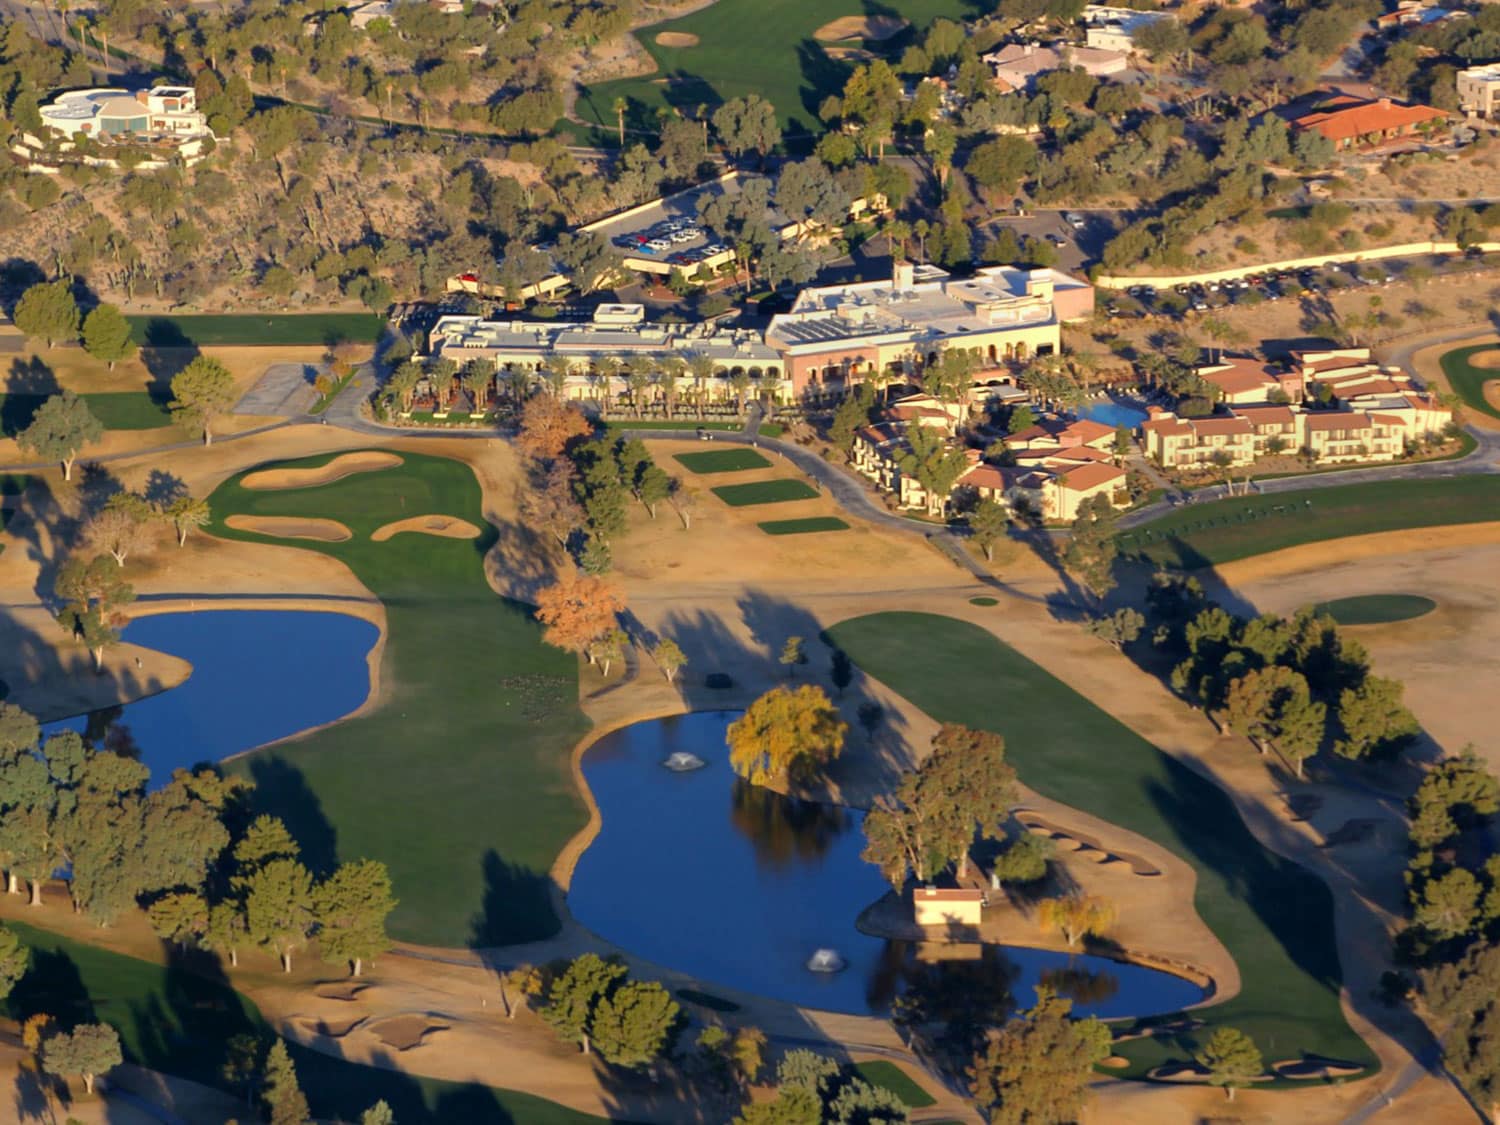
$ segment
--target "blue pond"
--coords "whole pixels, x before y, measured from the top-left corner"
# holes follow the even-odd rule
[[[788,798],[740,781],[729,767],[724,732],[737,713],[705,712],[639,723],[606,736],[586,752],[581,767],[601,810],[602,829],[578,862],[569,893],[570,911],[590,930],[639,956],[707,981],[811,1008],[858,1014],[884,1013],[911,970],[912,946],[865,936],[854,927],[859,912],[880,898],[888,886],[874,867],[860,860],[862,813]],[[1198,986],[1170,974],[1096,957],[1010,947],[986,947],[984,980],[1008,983],[1017,1005],[1029,1006],[1041,978],[1075,999],[1075,1011],[1107,1017],[1140,1016],[1181,1010],[1204,996]],[[849,962],[846,971],[832,975],[810,972],[805,965],[815,949],[835,948]],[[708,764],[700,770],[678,774],[660,764],[677,750],[695,754]],[[971,963],[957,962],[938,971],[974,971]]]
[[[127,641],[177,656],[191,663],[193,673],[180,686],[121,707],[49,724],[47,730],[70,729],[85,731],[97,742],[107,739],[111,748],[136,747],[155,784],[165,783],[174,768],[219,760],[347,715],[363,704],[370,690],[367,657],[380,633],[371,623],[343,613],[273,610],[210,610],[149,615],[130,622],[123,635]]]
[[[1132,429],[1147,419],[1147,415],[1145,411],[1134,406],[1112,399],[1102,399],[1082,405],[1078,410],[1079,417],[1090,419],[1114,427],[1122,425]]]

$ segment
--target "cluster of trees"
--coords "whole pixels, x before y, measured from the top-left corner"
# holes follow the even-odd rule
[[[24,291],[15,306],[13,319],[17,328],[29,338],[45,340],[49,349],[57,343],[74,343],[81,338],[85,349],[89,354],[107,363],[112,371],[116,362],[131,357],[137,350],[128,321],[116,306],[106,303],[97,304],[86,316],[82,314],[68,278],[61,278],[48,282],[37,282]]]
[[[854,1068],[803,1048],[788,1051],[777,1068],[774,1098],[750,1105],[734,1120],[734,1125],[901,1125],[909,1120],[905,1104],[894,1094],[863,1079]]]
[[[1008,811],[1017,796],[1015,771],[1006,761],[1002,736],[956,724],[944,724],[933,737],[930,752],[917,769],[906,774],[893,794],[879,798],[864,820],[866,845],[861,857],[878,867],[898,893],[909,876],[925,883],[956,863],[960,878],[967,874],[969,851],[976,838],[1000,838]]]
[[[1333,618],[1306,607],[1287,618],[1268,613],[1248,621],[1206,601],[1196,580],[1158,574],[1148,592],[1148,604],[1158,621],[1153,642],[1182,656],[1169,677],[1174,690],[1226,728],[1251,739],[1263,753],[1275,747],[1301,775],[1305,761],[1326,745],[1340,756],[1358,761],[1392,758],[1413,742],[1420,726],[1404,703],[1401,682],[1372,674],[1367,654],[1358,642],[1340,633]]]
[[[616,959],[606,959],[590,952],[561,967],[549,970],[550,978],[538,991],[541,1017],[565,1041],[578,1043],[584,1053],[596,1052],[606,1063],[626,1068],[648,1067],[668,1052],[681,1024],[680,1008],[660,982],[629,981],[627,967]]]
[[[384,865],[368,859],[345,864],[318,883],[299,860],[298,847],[280,821],[265,816],[249,819],[248,785],[207,768],[177,770],[162,788],[148,790],[149,770],[132,756],[88,744],[77,732],[62,731],[43,739],[34,717],[11,705],[0,704],[0,858],[11,894],[28,882],[33,906],[42,904],[41,886],[64,866],[72,907],[104,927],[132,908],[143,907],[160,937],[184,945],[196,943],[237,960],[237,949],[250,945],[278,955],[289,972],[293,953],[316,933],[324,959],[348,962],[357,975],[363,963],[388,947],[384,921],[395,904]]]

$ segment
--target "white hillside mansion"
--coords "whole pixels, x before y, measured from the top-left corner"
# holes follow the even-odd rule
[[[106,167],[162,168],[174,164],[193,165],[210,153],[216,140],[202,112],[198,111],[193,87],[163,85],[134,91],[111,87],[64,91],[39,108],[41,123],[39,135],[24,131],[11,149],[39,171],[51,171],[56,165],[80,163]]]

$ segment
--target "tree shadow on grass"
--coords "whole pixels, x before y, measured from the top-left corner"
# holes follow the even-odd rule
[[[37,946],[32,949],[27,972],[12,990],[7,1002],[9,1013],[21,1024],[32,1016],[43,1013],[53,1016],[62,1026],[70,1028],[78,1024],[93,1022],[97,1019],[94,1004],[77,965],[66,949]]]
[[[338,863],[337,832],[322,809],[321,798],[308,786],[303,772],[279,754],[257,755],[250,759],[250,772],[255,784],[253,799],[256,810],[280,818],[300,847],[302,862],[316,875],[322,877],[332,872]]]
[[[554,886],[550,878],[503,859],[492,847],[483,855],[482,864],[485,887],[480,909],[471,919],[468,945],[474,950],[483,950],[505,945],[536,940],[540,929],[535,920],[544,918],[549,920],[549,929],[555,933],[557,923],[553,902]]]

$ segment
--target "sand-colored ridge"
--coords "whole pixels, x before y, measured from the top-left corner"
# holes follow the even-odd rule
[[[386,451],[362,450],[339,455],[324,465],[314,468],[287,468],[262,470],[248,474],[241,482],[243,487],[253,490],[280,490],[304,488],[331,483],[351,475],[394,467],[403,463],[400,456]]]
[[[348,528],[337,520],[311,517],[256,516],[236,514],[226,518],[225,525],[231,528],[280,538],[303,539],[327,542],[340,542],[349,540],[352,536]]]
[[[659,33],[654,37],[657,45],[670,48],[685,48],[699,46],[699,36],[689,33],[664,31]]]
[[[314,995],[320,998],[348,1002],[359,1000],[360,994],[372,987],[368,984],[361,982],[337,982],[319,985],[314,990]]]
[[[901,17],[885,15],[851,16],[841,17],[823,25],[814,32],[814,39],[823,42],[836,42],[849,39],[859,39],[871,41],[883,41],[891,38],[909,26],[909,22]]]
[[[413,532],[446,538],[463,539],[474,539],[480,536],[480,529],[470,522],[459,518],[441,515],[419,515],[386,524],[371,533],[371,541],[383,542],[402,532]]]

